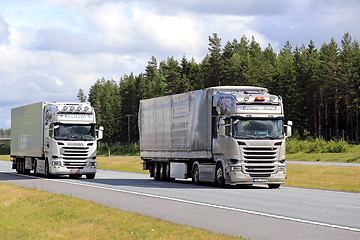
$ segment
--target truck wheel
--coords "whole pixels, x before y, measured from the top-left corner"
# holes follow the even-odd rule
[[[199,180],[199,169],[197,165],[194,165],[192,176],[192,181],[195,185],[199,185],[200,181]]]
[[[37,161],[35,158],[34,167],[34,176],[38,176],[37,165]]]
[[[164,163],[165,167],[164,165],[164,175],[165,181],[170,181],[170,162]]]
[[[16,170],[18,174],[21,174],[21,163],[19,158],[17,158],[15,159],[16,163]]]
[[[89,179],[94,179],[96,174],[94,173],[92,174],[86,174],[86,178]]]
[[[217,164],[216,168],[216,172],[215,181],[217,186],[219,187],[223,187],[225,186],[225,182],[223,169],[221,164]]]
[[[154,162],[153,165],[153,169],[154,179],[155,181],[159,181],[160,179],[160,172],[159,174],[160,170],[159,172],[160,168],[159,170],[160,166],[158,165],[161,165],[157,162]]]
[[[276,189],[280,187],[282,185],[280,184],[268,184],[269,188],[272,189]]]
[[[51,178],[51,175],[49,169],[49,164],[47,160],[45,162],[45,177],[47,178]]]
[[[165,164],[167,163],[159,163],[159,180],[161,181],[165,181],[166,177],[165,179]]]
[[[20,159],[20,173],[23,174],[25,173],[25,161],[22,160],[24,159]]]

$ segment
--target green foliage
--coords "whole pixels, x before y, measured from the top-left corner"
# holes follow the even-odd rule
[[[110,155],[133,156],[139,156],[139,151],[140,149],[138,144],[132,144],[129,146],[122,144],[118,143],[114,143],[116,144],[100,144],[99,148],[98,149],[98,154],[100,155],[104,155],[108,156],[110,151]]]
[[[77,96],[78,100],[81,102],[86,102],[86,98],[87,99],[83,91],[83,89],[79,89]]]
[[[290,154],[295,153],[301,152],[310,153],[341,153],[348,152],[350,148],[350,146],[346,141],[342,140],[334,141],[336,140],[326,141],[321,138],[315,138],[317,139],[310,138],[307,140],[301,140],[297,137],[293,138],[288,138],[286,142],[286,153]]]
[[[11,135],[11,129],[6,129],[0,128],[0,136],[5,136],[3,135],[7,136]]]
[[[0,143],[0,155],[6,155],[10,154],[10,143]]]

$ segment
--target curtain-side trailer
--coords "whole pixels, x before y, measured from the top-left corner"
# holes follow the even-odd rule
[[[281,97],[269,94],[267,89],[258,87],[238,86],[225,86],[223,87],[214,87],[196,91],[144,100],[140,101],[139,114],[140,148],[140,156],[143,161],[143,168],[150,170],[150,176],[157,180],[183,179],[191,178],[196,185],[202,182],[215,182],[219,187],[228,184],[266,184],[271,188],[277,188],[285,182],[286,175],[285,160],[285,138],[291,135],[291,120],[284,126],[284,117],[283,106]]]

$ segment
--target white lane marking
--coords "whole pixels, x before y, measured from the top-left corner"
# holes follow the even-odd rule
[[[337,225],[324,223],[313,221],[295,218],[277,215],[248,210],[223,206],[218,205],[187,200],[175,198],[156,195],[152,194],[137,192],[126,190],[112,188],[101,186],[91,185],[77,182],[73,182],[63,181],[55,179],[45,179],[49,181],[72,184],[76,185],[89,187],[119,192],[130,194],[155,198],[173,201],[190,204],[227,210],[256,215],[261,216],[284,220],[286,220],[303,223],[333,228],[358,232],[360,232],[360,228],[355,228]]]
[[[292,221],[302,223],[327,227],[338,229],[351,231],[360,232],[360,228],[355,228],[337,225],[324,223],[313,221],[295,218],[278,215],[271,214],[248,210],[236,208],[222,206],[213,204],[199,202],[181,199],[174,198],[145,193],[137,192],[126,190],[112,188],[76,182],[65,181],[60,179],[50,179],[44,178],[28,175],[23,175],[21,176],[29,177],[37,179],[43,179],[43,180],[75,185],[88,187],[100,189],[105,190],[120,192],[124,193],[161,199],[190,204],[221,209],[250,214],[267,217],[284,220]],[[18,175],[17,173],[13,173],[5,172],[6,173],[14,175]]]

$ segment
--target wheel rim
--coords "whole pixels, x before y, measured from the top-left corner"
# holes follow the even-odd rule
[[[222,169],[220,166],[217,171],[217,180],[218,182],[222,181],[223,177]]]
[[[199,173],[197,165],[194,169],[194,182],[195,184],[199,182]]]

